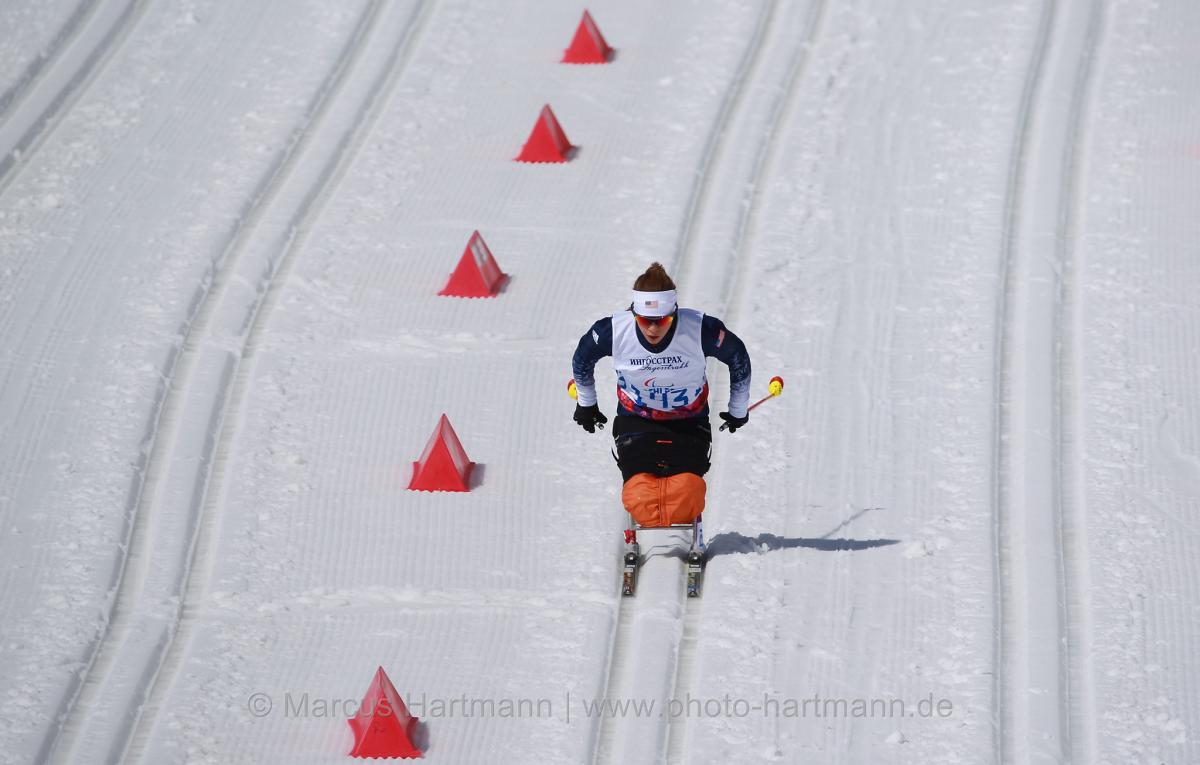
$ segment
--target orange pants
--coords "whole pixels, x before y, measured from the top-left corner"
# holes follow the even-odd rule
[[[658,477],[649,473],[638,473],[625,482],[622,493],[623,504],[638,525],[645,527],[658,527],[690,523],[704,511],[706,484],[702,477],[693,473],[682,473],[665,477]]]

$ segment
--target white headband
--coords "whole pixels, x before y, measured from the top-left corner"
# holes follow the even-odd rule
[[[677,303],[677,295],[676,290],[671,290],[655,292],[633,290],[632,295],[632,309],[635,314],[646,317],[655,318],[668,316],[675,311]]]

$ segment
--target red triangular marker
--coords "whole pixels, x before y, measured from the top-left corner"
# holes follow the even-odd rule
[[[442,296],[469,297],[494,297],[508,278],[506,274],[502,273],[495,259],[478,231],[474,231],[454,271],[445,286],[438,294]]]
[[[448,491],[465,492],[469,491],[468,481],[474,463],[470,462],[446,415],[443,413],[419,460],[413,463],[413,476],[407,488],[411,490],[430,491]]]
[[[539,163],[560,163],[568,161],[568,153],[573,147],[569,142],[550,107],[545,105],[529,137],[516,161]]]
[[[422,751],[412,742],[418,720],[412,716],[382,667],[379,667],[355,717],[348,721],[356,741],[349,755],[358,758],[422,758]]]
[[[576,64],[601,64],[606,63],[610,60],[613,49],[608,45],[588,11],[586,9],[570,45],[565,51],[561,62]]]

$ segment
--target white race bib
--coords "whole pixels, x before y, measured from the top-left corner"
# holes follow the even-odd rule
[[[613,337],[612,358],[616,375],[620,405],[638,415],[652,419],[674,419],[699,415],[707,402],[708,388],[701,336],[703,312],[680,308],[675,319],[674,334],[670,343],[661,353],[652,353],[644,348],[638,338],[634,315],[629,311],[621,311],[612,316]]]

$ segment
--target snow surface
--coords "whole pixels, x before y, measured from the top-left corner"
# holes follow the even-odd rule
[[[0,8],[0,531],[0,762],[344,762],[352,739],[346,721],[381,665],[413,708],[429,763],[987,762],[1184,763],[1200,761],[1200,557],[1200,369],[1200,216],[1200,4],[1176,1],[791,0],[612,1],[591,10],[617,55],[610,65],[559,65],[583,7],[528,0],[11,1]],[[638,597],[618,598],[619,482],[606,437],[576,429],[564,387],[578,334],[620,304],[634,276],[660,259],[680,284],[683,303],[721,317],[751,348],[758,397],[774,373],[788,383],[739,433],[717,435],[705,520],[711,555],[702,599],[684,598],[678,535],[648,531]],[[478,467],[470,494],[406,492],[411,466],[444,411]],[[436,296],[475,229],[512,279],[495,299]],[[565,166],[511,162],[545,102],[579,150]],[[644,704],[615,717],[590,710],[599,699]],[[728,391],[724,368],[710,368],[718,410]],[[600,369],[601,403],[612,409],[612,372]]]

